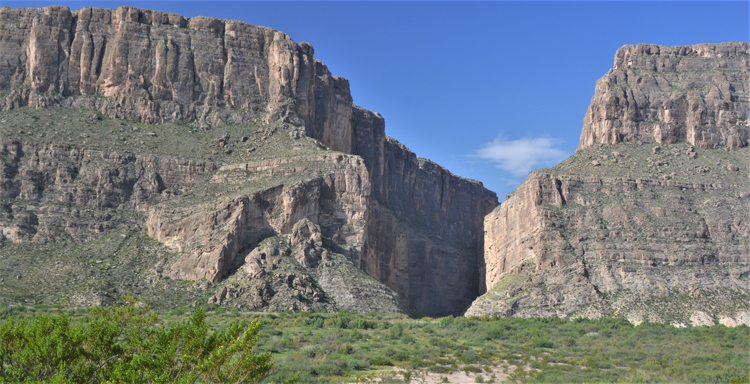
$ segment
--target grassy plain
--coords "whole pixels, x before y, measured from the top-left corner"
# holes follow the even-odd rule
[[[602,318],[598,320],[546,318],[496,318],[476,317],[412,318],[402,314],[301,312],[259,313],[227,311],[223,308],[208,306],[207,321],[215,330],[225,329],[238,320],[261,318],[264,324],[261,338],[256,346],[257,352],[272,352],[275,368],[264,383],[281,382],[300,373],[300,383],[348,383],[359,382],[404,383],[405,377],[415,384],[434,377],[454,382],[501,382],[712,382],[736,383],[749,382],[750,327],[729,328],[724,326],[676,328],[667,324],[646,322],[634,327],[624,319]],[[85,322],[89,310],[44,306],[18,306],[0,305],[0,319],[34,317],[44,313],[70,312],[73,322]],[[182,308],[158,312],[161,324],[177,323],[187,319],[193,308]]]

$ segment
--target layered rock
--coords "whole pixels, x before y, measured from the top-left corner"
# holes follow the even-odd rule
[[[746,146],[750,136],[748,100],[749,62],[750,43],[745,42],[732,43],[702,44],[675,47],[643,44],[622,46],[615,55],[614,68],[597,81],[595,92],[585,117],[579,148],[585,148],[595,143],[611,144],[622,142],[655,142],[668,144],[684,142],[703,148],[713,148],[724,145],[733,150]]]
[[[623,316],[636,323],[644,320],[701,325],[702,314],[738,324],[745,321],[750,290],[750,224],[746,217],[750,202],[749,168],[737,166],[748,158],[748,147],[732,151],[696,148],[687,143],[668,145],[623,143],[615,145],[596,145],[582,149],[563,163],[551,169],[533,171],[525,181],[485,218],[485,256],[488,293],[474,302],[466,315],[539,316]]]
[[[67,98],[71,96],[103,96],[107,98],[88,100],[91,105],[109,117],[149,123],[200,121],[209,125],[224,124],[217,111],[226,108],[251,111],[231,118],[240,120],[265,115],[265,121],[270,122],[283,118],[304,124],[309,134],[333,149],[345,152],[351,151],[350,122],[352,103],[347,79],[332,76],[325,65],[313,57],[311,44],[293,42],[286,34],[269,28],[253,26],[243,22],[203,17],[186,18],[179,15],[124,6],[117,9],[84,8],[73,12],[62,6],[50,6],[42,9],[27,8],[23,9],[0,8],[0,58],[0,94],[5,94],[0,104],[3,110],[29,104],[34,107],[67,106],[82,102]]]
[[[51,144],[47,145],[24,143],[16,140],[0,139],[0,157],[4,158],[0,175],[0,197],[4,198],[0,223],[2,237],[13,242],[29,241],[40,242],[56,241],[70,237],[81,242],[92,239],[105,232],[124,226],[135,226],[143,224],[143,216],[137,213],[149,204],[164,200],[169,197],[167,189],[201,182],[212,175],[219,167],[214,163],[189,160],[165,159],[152,156],[139,156],[121,153],[110,153],[92,148],[83,148],[66,144]]]
[[[616,51],[614,68],[599,80],[585,119],[577,153],[552,169],[536,170],[485,219],[485,258],[488,293],[476,300],[466,315],[537,316],[623,316],[636,323],[646,320],[671,322],[676,325],[712,325],[714,317],[724,324],[748,324],[750,293],[750,225],[745,216],[750,207],[747,160],[748,120],[748,42],[669,47],[643,44],[625,46]]]
[[[73,140],[67,127],[24,113],[25,109],[73,108],[107,124],[81,122],[80,137],[107,148],[101,152],[111,155],[120,149],[132,163],[149,156],[160,159],[202,158],[210,167],[194,184],[164,180],[169,170],[148,166],[143,171],[106,170],[103,184],[115,193],[102,204],[115,210],[135,209],[134,225],[148,227],[148,234],[181,255],[160,268],[159,276],[181,279],[205,279],[211,284],[223,284],[233,278],[247,254],[268,236],[294,236],[295,225],[307,220],[328,242],[293,245],[296,263],[306,266],[330,283],[341,270],[321,268],[323,251],[342,256],[400,294],[412,311],[434,314],[461,312],[485,288],[482,261],[482,217],[498,204],[496,196],[477,182],[457,177],[435,163],[420,158],[385,133],[383,117],[353,105],[347,79],[335,77],[316,59],[311,44],[293,42],[285,33],[240,22],[201,17],[185,18],[179,15],[127,7],[115,10],[87,8],[72,12],[66,7],[53,6],[40,9],[0,9],[0,106],[16,123],[6,131],[20,143],[35,142],[46,144]],[[30,176],[31,184],[21,184],[11,169],[8,178],[22,200],[35,189],[45,190],[49,182],[44,175]],[[39,219],[15,212],[3,232],[7,238],[26,240],[24,223]],[[327,284],[326,292],[337,290],[337,301],[362,310],[355,286],[341,292],[342,284]],[[212,129],[228,131],[206,147],[204,133]],[[191,154],[182,153],[174,135],[184,135]],[[346,154],[301,156],[329,148]],[[255,296],[263,297],[274,289],[257,287]],[[214,297],[217,302],[232,296],[229,291]],[[130,125],[125,121],[146,124],[148,131]]]
[[[149,212],[147,226],[149,235],[184,255],[171,267],[170,278],[196,280],[204,278],[213,283],[217,283],[229,275],[243,260],[235,260],[242,249],[252,249],[264,238],[282,234],[292,234],[293,240],[300,236],[301,225],[309,223],[325,236],[352,247],[351,252],[359,252],[364,243],[366,216],[370,185],[367,171],[359,157],[339,155],[321,155],[318,161],[334,163],[338,166],[329,173],[292,184],[283,184],[247,195],[243,195],[207,202],[204,208],[196,213],[194,207],[183,209],[166,209],[156,208]],[[244,169],[255,168],[258,164],[244,164]],[[293,241],[293,246],[299,246],[298,241]],[[306,268],[308,262],[300,262]]]

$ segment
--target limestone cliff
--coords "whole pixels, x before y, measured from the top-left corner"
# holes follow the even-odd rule
[[[0,45],[0,94],[4,95],[0,105],[4,109],[27,105],[35,107],[64,106],[91,106],[109,117],[149,123],[200,121],[208,125],[224,125],[219,110],[226,108],[249,111],[230,115],[230,119],[243,121],[260,112],[268,123],[283,118],[303,123],[310,134],[335,150],[351,152],[350,122],[352,103],[346,79],[332,76],[324,64],[314,58],[312,46],[306,43],[295,44],[286,34],[269,28],[252,26],[243,22],[204,17],[186,18],[179,15],[124,6],[117,9],[84,8],[73,12],[62,6],[51,6],[41,9],[28,8],[22,9],[0,8],[0,29],[3,35]],[[105,96],[81,100],[69,96]]]
[[[612,144],[622,142],[655,142],[668,144],[686,142],[702,148],[712,148],[724,146],[734,149],[746,146],[750,136],[748,100],[749,63],[750,42],[703,44],[675,47],[644,44],[622,46],[615,55],[614,68],[597,81],[595,92],[585,118],[579,148],[584,148],[596,143]]]
[[[684,47],[626,46],[617,51],[615,68],[597,82],[595,95],[585,117],[580,147],[575,155],[551,169],[536,170],[485,219],[485,258],[488,293],[474,302],[466,315],[541,316],[624,316],[635,322],[646,320],[698,325],[714,324],[714,317],[727,325],[750,324],[750,223],[747,219],[750,201],[747,137],[747,43],[723,43]]]
[[[188,17],[124,6],[116,10],[87,8],[72,12],[66,7],[53,6],[40,9],[0,9],[0,100],[2,137],[7,139],[2,192],[7,213],[0,220],[4,238],[13,242],[40,241],[45,233],[76,233],[76,240],[87,242],[125,225],[146,231],[174,254],[157,268],[160,278],[206,280],[217,292],[213,302],[242,298],[253,307],[266,305],[276,308],[335,308],[335,302],[366,310],[359,301],[375,299],[339,289],[334,271],[365,281],[354,272],[340,268],[340,255],[398,293],[412,311],[433,314],[461,312],[484,288],[482,264],[483,216],[497,206],[497,197],[477,182],[457,177],[435,163],[420,158],[386,134],[382,116],[354,105],[346,79],[332,76],[308,43],[296,43],[282,32],[241,22],[201,17]],[[297,245],[284,246],[281,239],[268,251],[284,260],[268,264],[248,256],[268,238],[289,237],[302,219],[318,226],[324,242],[300,254]],[[108,220],[90,219],[87,229],[71,230],[67,220],[51,219],[37,208],[62,203],[68,211],[83,212],[91,206],[110,208]],[[256,263],[263,284],[247,285],[237,279],[244,262]],[[93,153],[112,162],[87,163]],[[329,261],[317,262],[324,249],[332,255]],[[369,290],[390,303],[387,293]],[[61,236],[46,236],[48,242],[61,241]]]

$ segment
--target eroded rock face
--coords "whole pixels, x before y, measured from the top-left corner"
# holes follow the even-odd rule
[[[651,145],[621,144],[586,148],[553,169],[535,171],[497,208],[485,218],[485,256],[488,293],[473,303],[466,315],[541,316],[623,316],[636,322],[646,320],[705,325],[699,312],[735,319],[746,310],[749,296],[747,267],[750,262],[750,227],[745,214],[750,204],[744,191],[748,189],[746,171],[729,171],[720,164],[747,156],[747,147],[728,153],[722,150],[686,148],[688,144],[655,146]],[[602,166],[590,165],[591,158],[602,159]],[[709,169],[697,174],[694,169]]]
[[[624,46],[616,52],[614,68],[599,80],[586,117],[577,153],[554,168],[535,171],[495,209],[485,217],[485,258],[488,293],[476,300],[465,314],[474,315],[587,317],[622,316],[637,324],[645,320],[683,325],[713,325],[715,317],[725,324],[746,324],[747,304],[750,300],[748,269],[750,262],[750,228],[746,216],[750,202],[747,170],[735,164],[748,159],[748,42],[669,47],[643,44]]]
[[[251,118],[259,112],[267,112],[266,122],[283,118],[295,122],[303,121],[309,134],[333,149],[350,153],[352,136],[349,123],[352,111],[352,102],[347,79],[332,76],[325,65],[313,57],[313,47],[307,43],[296,43],[283,33],[269,28],[253,26],[243,22],[204,17],[186,18],[179,15],[124,6],[117,9],[84,8],[74,12],[63,6],[51,6],[40,9],[28,8],[16,9],[0,7],[0,63],[0,94],[7,94],[0,102],[0,108],[7,109],[27,105],[35,107],[68,106],[84,106],[96,108],[109,117],[149,123],[199,121],[212,125],[222,125],[220,109],[228,108],[253,111],[249,117],[231,117],[235,119]],[[102,99],[69,99],[77,95],[106,97]]]
[[[13,242],[32,241],[40,243],[62,241],[71,238],[78,241],[85,241],[97,237],[102,233],[122,227],[133,227],[144,224],[144,217],[139,215],[149,204],[169,199],[166,189],[190,185],[204,180],[218,169],[218,165],[208,162],[159,158],[152,156],[139,156],[131,154],[113,153],[63,144],[36,145],[0,138],[0,156],[5,157],[0,174],[0,197],[7,199],[0,204],[0,236]]]
[[[136,177],[110,170],[102,170],[103,187],[116,193],[96,198],[118,209],[127,207],[118,201],[139,201],[132,196],[162,194],[171,203],[130,206],[145,217],[149,234],[173,250],[186,253],[163,273],[179,279],[206,279],[217,284],[245,261],[240,252],[271,235],[289,235],[300,220],[308,219],[330,243],[326,245],[402,295],[411,310],[429,314],[461,312],[484,288],[482,261],[482,217],[497,205],[497,197],[477,182],[457,177],[433,162],[418,157],[394,139],[386,136],[382,116],[353,105],[348,80],[334,76],[315,58],[311,44],[294,42],[283,32],[239,22],[202,17],[193,18],[124,6],[115,10],[88,8],[73,12],[65,7],[52,6],[41,9],[0,9],[0,109],[35,108],[73,108],[99,111],[92,118],[115,118],[150,124],[178,122],[192,131],[261,124],[262,137],[245,132],[231,139],[225,134],[212,143],[213,150],[236,160],[239,152],[265,159],[253,162],[213,163],[200,190],[164,179],[169,170],[146,169]],[[307,160],[274,153],[283,140],[272,139],[277,134],[296,142],[312,139],[324,147],[345,153]],[[16,210],[11,214],[16,224],[3,226],[4,237],[22,240],[35,236],[23,223],[43,220]],[[21,197],[44,191],[47,180],[34,176],[20,183],[14,175],[6,188]],[[303,246],[297,262],[316,269],[324,259],[315,239]],[[157,133],[145,131],[140,137],[122,138],[131,148],[153,148]],[[199,200],[187,209],[174,194],[212,193],[219,190],[216,201]],[[355,306],[356,296],[339,295]],[[303,148],[298,143],[287,144],[289,151]],[[11,134],[24,135],[24,130],[14,129]],[[296,161],[309,162],[308,166],[294,165]]]
[[[203,278],[215,283],[225,278],[239,260],[235,260],[240,250],[253,247],[265,238],[279,234],[291,234],[296,246],[301,247],[304,253],[305,243],[312,241],[313,246],[320,242],[323,233],[327,237],[341,239],[342,243],[353,246],[353,252],[359,252],[364,242],[367,206],[367,198],[370,188],[367,170],[358,157],[342,155],[322,155],[320,159],[347,165],[326,175],[290,185],[282,185],[248,195],[235,197],[230,200],[210,203],[203,212],[190,214],[194,209],[175,210],[156,209],[150,210],[147,225],[149,236],[184,254],[171,268],[171,278],[197,280]],[[314,261],[306,259],[317,251],[308,249],[308,255],[297,260],[304,266],[310,266]],[[246,168],[252,168],[256,164],[245,164]],[[307,240],[301,240],[307,234]],[[175,216],[182,219],[173,220]]]
[[[595,143],[609,144],[635,141],[668,143],[688,142],[701,148],[714,148],[718,146],[726,146],[733,149],[744,147],[750,138],[750,128],[747,104],[749,72],[748,66],[750,42],[703,44],[676,47],[642,44],[624,46],[617,51],[613,68],[603,77],[597,81],[595,93],[585,117],[579,148],[585,148]]]

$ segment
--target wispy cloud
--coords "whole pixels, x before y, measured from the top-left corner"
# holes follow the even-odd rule
[[[553,138],[525,138],[517,140],[504,140],[499,138],[487,144],[476,152],[472,157],[484,159],[494,162],[497,167],[518,177],[525,176],[533,169],[542,166],[551,166],[563,160],[567,157],[566,153],[561,150],[554,147],[562,143],[562,140]]]

